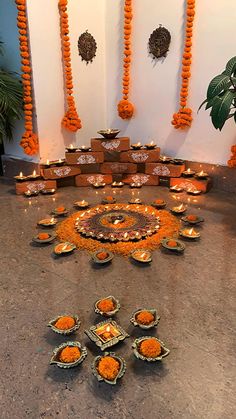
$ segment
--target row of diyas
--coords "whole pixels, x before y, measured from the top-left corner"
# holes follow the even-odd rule
[[[15,176],[14,175],[14,179],[18,182],[24,182],[30,180],[35,180],[40,178],[41,177],[40,174],[37,174],[35,169],[32,174],[28,175],[24,175],[23,172],[20,172],[19,175]]]

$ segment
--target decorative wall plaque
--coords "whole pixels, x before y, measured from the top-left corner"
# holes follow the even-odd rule
[[[90,62],[92,63],[93,60],[96,55],[97,48],[97,44],[93,36],[86,30],[87,31],[80,35],[78,42],[79,55],[81,56],[82,61],[86,61],[86,65]]]
[[[170,46],[171,38],[170,32],[164,27],[163,28],[160,24],[159,28],[155,29],[151,35],[149,39],[149,51],[153,56],[155,58],[165,57],[166,56]]]

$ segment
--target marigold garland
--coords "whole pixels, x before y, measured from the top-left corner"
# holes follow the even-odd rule
[[[167,211],[163,210],[157,210],[150,206],[148,206],[148,211],[155,212],[156,216],[160,218],[161,228],[155,234],[137,242],[129,241],[131,242],[103,243],[102,247],[114,253],[124,255],[122,256],[129,256],[132,250],[147,248],[145,249],[154,250],[159,247],[162,239],[169,237],[178,237],[178,233],[180,228],[180,223],[178,219]],[[76,231],[75,226],[76,220],[84,211],[80,211],[73,214],[60,224],[56,232],[59,239],[63,242],[67,242],[68,241],[75,244],[78,249],[82,249],[94,252],[100,249],[101,245],[100,241],[90,238],[85,238]],[[125,209],[126,204],[114,204],[114,207],[119,210]],[[98,205],[97,208],[104,207]],[[108,205],[112,208],[113,204]]]
[[[121,118],[125,120],[127,119],[131,119],[133,115],[134,111],[134,106],[129,100],[130,73],[131,59],[132,52],[131,49],[131,44],[132,22],[133,15],[132,12],[132,0],[125,0],[124,9],[124,56],[123,63],[124,61],[123,68],[123,99],[119,102],[118,107],[118,113]]]
[[[70,45],[69,28],[69,23],[67,10],[68,0],[59,0],[58,6],[59,6],[60,17],[61,39],[61,44],[63,56],[63,67],[65,84],[66,94],[66,100],[68,108],[62,120],[62,126],[69,131],[74,132],[82,128],[81,122],[76,109],[75,100],[73,94],[73,81],[71,61]]]
[[[33,132],[33,105],[31,77],[32,72],[31,63],[30,50],[28,36],[28,22],[26,10],[26,0],[15,0],[16,5],[18,10],[17,19],[17,23],[19,34],[19,38],[21,61],[22,66],[21,69],[22,73],[21,75],[23,87],[24,112],[25,126],[25,131],[20,142],[20,146],[24,149],[24,153],[28,155],[34,155],[38,153],[39,149],[38,138],[37,134]]]
[[[232,153],[231,157],[228,161],[228,166],[232,168],[235,167],[236,167],[236,145],[233,145],[231,148],[231,153]]]
[[[193,26],[195,14],[195,0],[186,0],[187,4],[186,15],[186,23],[185,44],[182,63],[182,84],[180,92],[180,108],[178,113],[174,113],[172,123],[176,129],[180,129],[182,130],[191,126],[192,120],[192,110],[186,107],[187,105],[188,93],[189,83],[191,75],[190,69],[191,69],[192,56],[191,52],[193,31]]]

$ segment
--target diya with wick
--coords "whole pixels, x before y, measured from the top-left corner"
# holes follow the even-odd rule
[[[160,361],[164,358],[169,355],[170,351],[168,348],[166,348],[164,343],[155,337],[147,336],[136,338],[132,346],[135,357],[143,361],[151,362]]]
[[[34,170],[33,173],[27,176],[28,179],[33,180],[39,179],[41,176],[41,175],[36,173],[36,170]]]
[[[108,297],[103,298],[95,302],[94,309],[95,313],[99,314],[106,317],[111,317],[116,314],[119,310],[121,306],[119,302],[116,298],[112,296],[108,296]]]
[[[173,207],[171,208],[171,212],[175,214],[184,214],[182,213],[186,212],[187,208],[187,205],[184,205],[183,203],[178,206]]]
[[[85,209],[83,208],[87,208],[89,207],[89,203],[87,201],[83,200],[82,201],[78,201],[74,202],[74,206],[78,208]]]
[[[57,224],[57,220],[56,219],[52,217],[53,218],[48,219],[50,218],[43,219],[39,221],[38,221],[37,225],[45,227],[53,227]]]
[[[61,368],[68,369],[74,367],[75,367],[83,362],[87,355],[87,349],[79,342],[66,342],[57,347],[53,350],[53,353],[50,362],[50,364],[54,364]]]
[[[181,159],[173,159],[169,162],[172,164],[177,165],[184,165],[185,163],[185,161]]]
[[[63,242],[65,243],[61,243],[55,246],[54,251],[54,252],[57,256],[69,254],[73,252],[76,248],[77,247],[73,244],[68,242]]]
[[[88,330],[85,330],[85,333],[102,351],[117,344],[121,341],[130,336],[113,320],[107,320],[90,327]]]
[[[169,189],[170,192],[178,193],[182,193],[184,190],[183,188],[177,185],[173,185],[175,186],[171,186]]]
[[[194,171],[189,168],[188,169],[182,172],[182,176],[186,178],[190,178],[194,176],[195,175],[195,171]]]
[[[91,150],[90,146],[88,146],[82,145],[84,146],[80,146],[79,149],[79,150],[83,152],[87,152],[91,151]]]
[[[96,182],[92,184],[93,187],[97,189],[102,188],[104,188],[106,185],[106,183],[102,182]]]
[[[203,192],[200,190],[190,188],[186,190],[187,194],[195,196],[199,195]]]
[[[23,182],[28,180],[28,177],[24,175],[23,176],[23,172],[20,172],[19,175],[15,176],[14,175],[14,179],[18,182]]]
[[[158,145],[153,142],[155,141],[151,141],[151,143],[147,144],[145,144],[145,148],[149,150],[155,149],[157,146]]]
[[[191,229],[186,228],[184,229],[183,229],[179,231],[179,235],[183,237],[191,240],[195,240],[199,238],[200,238],[200,233],[195,230],[193,229],[195,228],[189,228]]]
[[[60,160],[56,160],[54,163],[55,166],[59,167],[64,165],[65,161],[65,159],[58,159]]]
[[[151,263],[152,259],[152,255],[150,251],[145,249],[137,249],[131,252],[131,258],[137,262],[146,264],[147,263]]]
[[[161,241],[162,246],[168,250],[179,253],[183,253],[185,249],[185,244],[181,241],[177,239],[170,238],[166,238]]]
[[[40,190],[40,193],[44,195],[51,195],[55,194],[56,190],[57,189],[51,188],[53,189],[44,189]]]
[[[120,132],[120,130],[116,129],[105,129],[107,130],[102,130],[98,131],[98,135],[99,133],[103,138],[108,139],[112,139],[116,138],[116,137]]]
[[[209,175],[209,174],[203,171],[196,173],[195,176],[197,179],[208,179]]]
[[[39,191],[37,190],[29,190],[25,192],[24,191],[24,196],[28,197],[28,198],[32,197],[37,196],[39,195]]]
[[[78,147],[73,145],[74,144],[70,144],[67,148],[66,146],[66,151],[69,153],[75,153],[78,149]]]
[[[123,182],[118,182],[114,181],[111,185],[112,187],[117,188],[121,188],[125,185],[124,184]]]
[[[142,183],[140,182],[132,182],[134,183],[130,183],[130,188],[134,188],[132,189],[136,188],[137,189],[142,188]]]
[[[79,319],[78,315],[74,315],[62,314],[64,315],[59,315],[51,320],[49,322],[47,326],[51,328],[55,333],[63,335],[69,335],[73,333],[77,330],[78,330],[81,324],[81,320],[80,322]]]
[[[131,198],[133,199],[129,200],[129,204],[142,204],[142,203],[141,199],[137,198]]]
[[[171,163],[172,158],[167,156],[160,156],[159,161],[163,163],[167,164]]]
[[[115,385],[120,378],[125,374],[126,368],[126,363],[124,359],[112,352],[107,352],[102,356],[97,356],[94,360],[92,364],[92,371],[95,376],[99,381],[103,381],[108,384]]]
[[[135,150],[139,150],[143,147],[142,146],[141,142],[137,142],[139,143],[131,144],[131,148]]]

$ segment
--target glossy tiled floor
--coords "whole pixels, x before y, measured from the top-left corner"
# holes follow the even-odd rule
[[[235,306],[236,272],[235,256],[236,244],[236,200],[229,195],[212,192],[208,195],[190,199],[191,212],[203,215],[206,223],[200,227],[202,235],[200,242],[188,243],[184,256],[175,256],[158,250],[154,252],[152,265],[143,269],[120,257],[116,257],[111,265],[97,270],[91,264],[88,252],[76,252],[69,257],[55,260],[52,254],[52,246],[41,248],[33,247],[30,240],[35,233],[37,220],[48,214],[56,205],[64,204],[72,209],[72,203],[80,198],[87,199],[92,203],[100,202],[103,191],[98,194],[92,189],[67,188],[59,190],[55,197],[24,198],[15,196],[10,185],[0,183],[1,247],[0,257],[1,267],[0,310],[2,327],[1,340],[1,378],[0,383],[1,419],[47,418],[112,419],[130,418],[147,419],[191,418],[218,419],[235,417]],[[92,376],[90,366],[94,356],[99,352],[83,333],[84,329],[98,320],[93,311],[93,304],[96,298],[112,294],[120,300],[122,307],[116,318],[132,337],[116,347],[116,351],[127,360],[127,373],[115,388],[99,382]],[[48,365],[52,349],[65,340],[46,327],[48,320],[54,316],[63,312],[80,313],[82,324],[76,336],[88,347],[88,356],[82,367],[67,371]],[[130,326],[129,317],[134,310],[144,306],[157,308],[162,320],[156,332],[171,350],[170,356],[161,364],[149,365],[135,359],[131,351],[132,339],[142,333]],[[140,190],[140,196],[147,204],[154,197],[164,197],[171,206],[175,199],[165,188],[147,187]],[[120,202],[127,201],[132,191],[126,187],[117,197]],[[184,201],[189,198],[185,195],[180,199]]]

